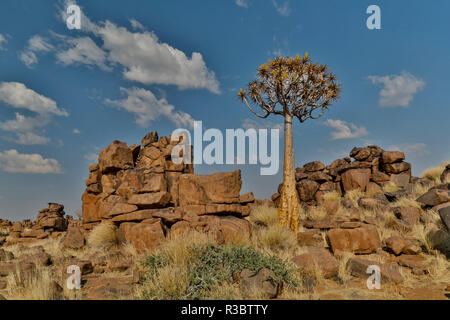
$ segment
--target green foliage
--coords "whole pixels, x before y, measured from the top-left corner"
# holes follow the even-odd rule
[[[297,287],[298,284],[294,276],[296,269],[288,265],[288,263],[276,256],[272,256],[266,255],[256,250],[252,247],[232,245],[219,246],[214,244],[209,244],[190,248],[192,251],[192,258],[187,266],[186,279],[188,284],[185,292],[178,292],[176,298],[173,293],[165,294],[165,297],[158,296],[158,292],[153,289],[155,286],[149,286],[143,292],[141,297],[145,299],[152,298],[162,299],[166,298],[183,299],[207,299],[215,289],[216,290],[225,283],[231,283],[235,281],[236,277],[242,270],[247,269],[256,272],[264,268],[272,270],[272,280],[277,281],[282,281],[289,286]],[[149,256],[143,264],[148,268],[147,281],[158,282],[159,271],[173,263],[168,256],[162,253]]]

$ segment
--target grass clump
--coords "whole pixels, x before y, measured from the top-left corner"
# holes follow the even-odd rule
[[[223,246],[210,243],[202,245],[190,247],[190,258],[187,263],[177,265],[171,257],[164,251],[149,256],[144,263],[148,271],[146,280],[140,293],[140,298],[145,299],[206,299],[217,296],[217,291],[224,287],[231,287],[236,281],[236,276],[245,269],[257,272],[264,268],[271,269],[273,281],[282,281],[289,286],[298,286],[295,276],[295,268],[291,268],[285,261],[276,256],[265,255],[251,247],[232,244]]]
[[[268,227],[269,226],[276,225],[278,221],[278,209],[273,207],[270,207],[266,205],[262,205],[264,206],[258,206],[252,209],[251,213],[250,214],[250,221],[256,225],[264,226]]]
[[[436,183],[441,183],[440,178],[445,169],[446,165],[448,165],[450,162],[443,162],[442,164],[436,167],[432,167],[427,169],[422,173],[422,177],[426,179],[430,180]]]
[[[117,233],[118,228],[114,224],[113,222],[107,220],[94,227],[89,234],[88,239],[87,237],[87,242],[90,247],[97,248],[110,248],[119,244]]]

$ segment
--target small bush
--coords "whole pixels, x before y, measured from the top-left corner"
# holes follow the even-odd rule
[[[298,286],[295,276],[295,268],[291,268],[285,261],[276,256],[265,255],[251,247],[232,245],[220,246],[213,244],[190,247],[192,257],[184,267],[175,265],[173,260],[163,251],[148,257],[144,263],[148,271],[146,280],[139,295],[144,299],[206,299],[217,295],[217,291],[224,286],[230,288],[234,283],[235,275],[239,274],[245,268],[256,272],[266,267],[273,272],[273,280],[283,281],[289,286]]]
[[[93,228],[88,237],[87,242],[90,247],[101,248],[109,248],[118,245],[117,228],[112,221],[104,221]]]

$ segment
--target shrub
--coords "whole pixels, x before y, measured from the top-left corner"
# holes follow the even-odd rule
[[[272,280],[285,282],[289,286],[298,286],[295,276],[295,269],[278,257],[264,254],[251,247],[232,245],[219,246],[211,243],[190,247],[192,258],[185,266],[176,265],[169,255],[164,251],[149,256],[144,263],[148,271],[146,280],[139,296],[144,299],[205,299],[213,296],[217,296],[217,292],[222,286],[229,287],[235,282],[235,276],[245,269],[257,272],[265,267],[272,271]]]

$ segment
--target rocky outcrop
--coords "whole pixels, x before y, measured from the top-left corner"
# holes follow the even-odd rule
[[[20,243],[32,243],[42,239],[53,238],[58,238],[64,234],[68,227],[73,221],[71,216],[65,216],[64,207],[63,205],[56,203],[49,203],[48,208],[39,210],[38,214],[35,221],[27,220],[20,222],[10,222],[6,220],[2,220],[0,223],[0,227],[8,232],[8,241],[5,236],[2,242],[0,238],[0,244],[9,245]]]
[[[135,245],[138,249],[153,248],[173,234],[179,234],[192,230],[198,230],[213,233],[218,242],[226,242],[236,235],[250,233],[250,223],[242,218],[249,215],[251,207],[255,201],[252,193],[241,195],[241,170],[207,175],[195,175],[193,165],[183,163],[177,164],[172,161],[172,150],[181,140],[173,141],[168,137],[158,138],[157,132],[151,132],[143,138],[140,145],[127,146],[125,142],[115,141],[100,152],[98,162],[89,168],[90,173],[86,183],[86,189],[82,197],[84,228],[89,230],[102,221],[110,220],[118,226],[121,240]]]
[[[312,205],[323,203],[323,196],[328,192],[335,191],[342,195],[349,191],[356,189],[365,192],[377,193],[387,183],[392,182],[401,187],[405,187],[411,182],[411,164],[404,161],[405,157],[403,152],[397,151],[385,151],[377,146],[369,146],[361,148],[353,148],[348,157],[336,160],[327,166],[318,161],[308,163],[295,171],[296,184],[300,201],[304,204]],[[277,204],[279,200],[281,187],[279,187],[278,192],[272,196],[272,200]]]

